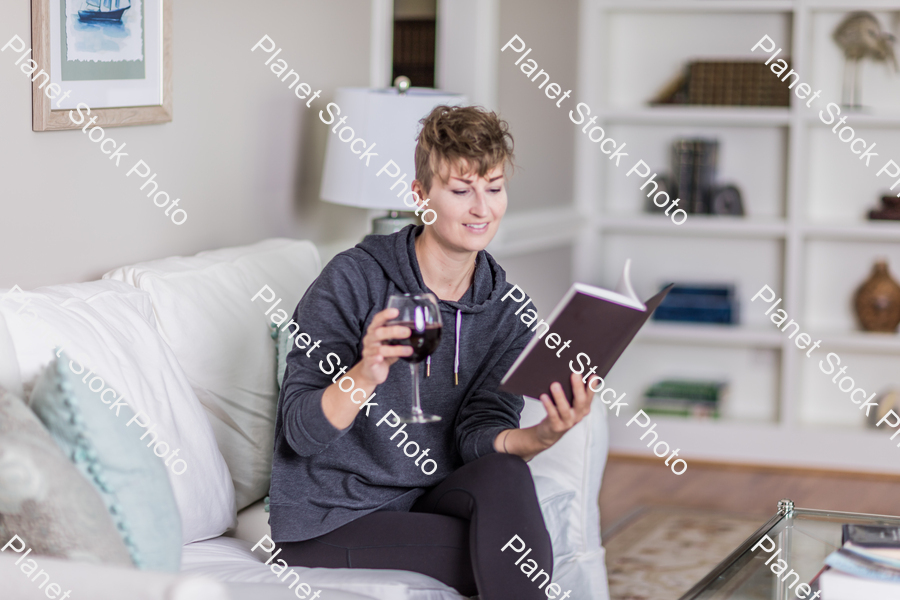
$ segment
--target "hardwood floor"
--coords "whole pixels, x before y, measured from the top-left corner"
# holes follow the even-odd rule
[[[677,477],[660,460],[619,456],[609,456],[600,494],[601,531],[605,531],[639,506],[671,506],[717,510],[759,515],[768,518],[776,512],[777,502],[784,498],[792,499],[797,507],[891,515],[900,515],[900,476],[872,475],[839,472],[728,465],[691,461],[688,471]]]

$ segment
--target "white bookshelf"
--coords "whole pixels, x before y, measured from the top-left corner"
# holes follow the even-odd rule
[[[663,377],[721,378],[731,381],[731,395],[718,422],[656,418],[661,437],[693,459],[900,473],[900,450],[887,431],[867,430],[860,412],[817,367],[828,352],[837,352],[860,386],[870,392],[900,384],[900,336],[857,332],[851,307],[852,292],[868,276],[876,256],[888,256],[894,276],[900,276],[900,223],[871,223],[864,216],[891,183],[868,169],[818,119],[818,109],[841,100],[842,57],[830,34],[845,12],[872,9],[890,27],[890,10],[900,11],[900,0],[857,3],[801,0],[583,0],[580,8],[578,101],[587,102],[608,134],[630,149],[629,162],[616,169],[578,127],[575,172],[575,213],[563,216],[565,235],[576,235],[573,272],[577,280],[614,285],[625,258],[633,258],[633,279],[639,295],[650,296],[663,281],[735,282],[740,298],[741,325],[737,327],[649,323],[608,376],[616,391],[627,391],[634,407],[648,385]],[[752,58],[751,48],[765,33],[774,39],[802,80],[823,93],[813,110],[798,100],[789,108],[650,107],[647,103],[690,59]],[[643,213],[642,180],[624,175],[639,157],[658,173],[669,172],[668,152],[673,139],[684,136],[716,137],[720,142],[718,181],[742,188],[746,218],[690,216],[684,225],[675,226],[667,217]],[[862,74],[863,101],[873,110],[850,115],[850,123],[865,140],[878,142],[879,158],[900,160],[900,77],[888,74],[883,66],[866,62]],[[770,285],[785,299],[781,306],[822,346],[810,359],[768,321],[760,304],[749,300],[762,285]],[[630,415],[610,418],[611,451],[653,457],[635,427],[624,427]]]

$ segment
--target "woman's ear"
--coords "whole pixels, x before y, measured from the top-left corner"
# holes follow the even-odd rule
[[[419,205],[420,207],[422,202],[428,197],[423,185],[418,179],[413,180],[410,190],[416,194],[420,200]]]

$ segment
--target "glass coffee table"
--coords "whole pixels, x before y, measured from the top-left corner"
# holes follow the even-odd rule
[[[900,526],[900,517],[795,508],[791,500],[783,500],[778,503],[778,513],[751,536],[679,600],[777,600],[822,598],[803,588],[797,593],[800,585],[811,581],[823,567],[825,557],[841,546],[842,523]],[[778,576],[770,569],[782,559],[787,562],[787,568]],[[753,550],[766,535],[775,543],[771,552],[765,551],[772,545],[767,541]],[[791,569],[799,574],[799,582],[793,575],[785,576]],[[783,551],[772,559],[778,548]]]

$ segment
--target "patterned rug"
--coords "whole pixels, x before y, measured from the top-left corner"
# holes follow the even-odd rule
[[[604,539],[611,600],[676,600],[688,590],[726,557],[741,543],[768,520],[768,516],[754,516],[698,510],[660,507],[640,509],[612,528]]]

